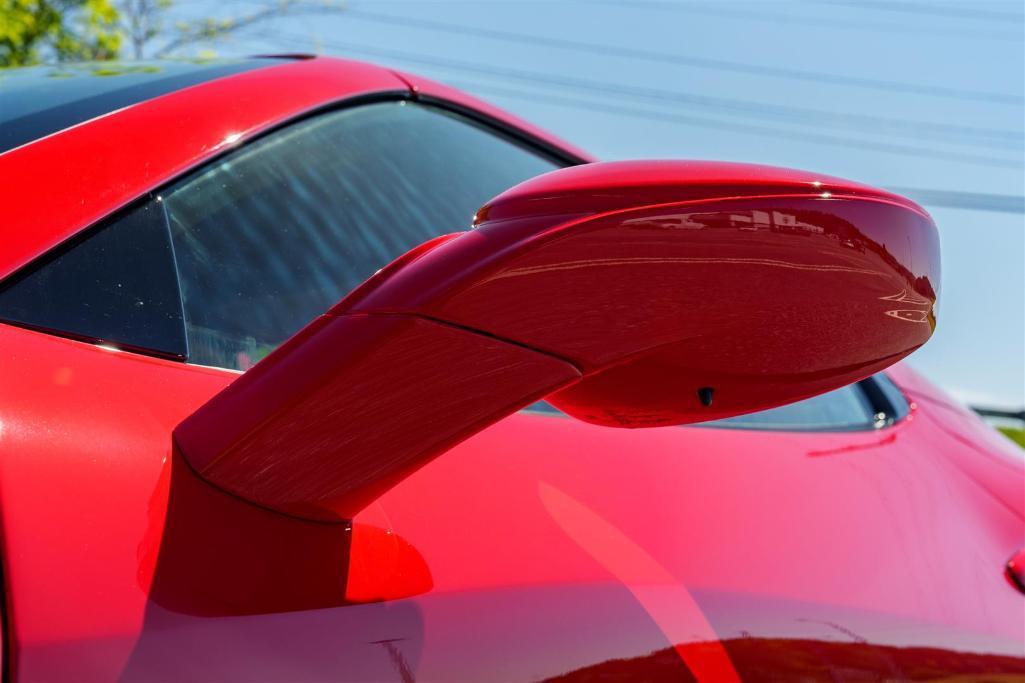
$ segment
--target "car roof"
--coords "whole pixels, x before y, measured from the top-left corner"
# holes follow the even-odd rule
[[[224,74],[145,99],[93,117],[0,153],[0,202],[4,239],[0,252],[0,281],[141,197],[154,193],[174,178],[273,129],[329,107],[388,98],[402,98],[434,103],[501,127],[509,136],[520,138],[571,164],[592,160],[588,155],[546,132],[487,103],[433,81],[371,64],[329,57],[282,57],[230,74]],[[137,78],[158,78],[154,73]]]
[[[204,82],[281,62],[281,58],[251,58],[238,60],[200,60],[121,62],[102,62],[46,65],[0,71],[0,98],[3,102],[0,112],[0,153],[128,106]]]

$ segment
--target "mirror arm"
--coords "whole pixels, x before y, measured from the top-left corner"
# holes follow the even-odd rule
[[[507,415],[579,379],[579,370],[563,360],[488,335],[412,315],[388,314],[321,316],[174,429],[174,441],[194,471],[213,485],[251,502],[302,518],[326,520],[349,519],[394,484],[446,450]],[[301,344],[303,353],[289,353]]]

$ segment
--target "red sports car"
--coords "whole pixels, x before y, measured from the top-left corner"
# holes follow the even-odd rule
[[[2,534],[4,681],[773,681],[1025,681],[1025,471],[1009,443],[899,361],[927,341],[935,326],[939,279],[938,238],[929,214],[903,197],[833,177],[761,166],[671,161],[605,163],[504,112],[437,83],[365,63],[287,56],[223,62],[29,68],[0,76],[0,519]]]

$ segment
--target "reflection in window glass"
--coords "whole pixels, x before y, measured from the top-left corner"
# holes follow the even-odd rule
[[[418,244],[439,235],[468,228],[475,211],[490,198],[522,180],[556,168],[556,164],[454,114],[410,103],[386,102],[336,112],[303,122],[248,146],[170,190],[165,196],[181,281],[191,362],[245,370],[386,264]]]
[[[875,421],[873,407],[857,383],[812,398],[772,409],[707,423],[702,426],[707,426],[772,430],[811,430],[836,431],[871,428]]]
[[[720,420],[702,423],[692,426],[775,431],[843,431],[875,428],[877,423],[874,407],[858,382],[830,392],[781,407]],[[549,403],[542,401],[527,407],[528,411],[556,414],[563,414]],[[890,417],[898,419],[906,415],[906,409]],[[883,375],[878,375],[881,380],[890,383]]]

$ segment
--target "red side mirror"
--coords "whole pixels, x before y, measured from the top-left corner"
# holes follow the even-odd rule
[[[348,519],[379,494],[441,452],[515,410],[545,396],[570,415],[605,426],[644,427],[708,420],[776,406],[829,390],[868,376],[906,356],[929,338],[934,327],[939,270],[938,238],[930,217],[914,203],[883,191],[828,177],[758,166],[663,161],[590,164],[544,174],[505,192],[479,210],[474,229],[430,242],[392,263],[226,389],[175,430],[176,443],[196,472],[219,487],[273,509],[316,519]]]

